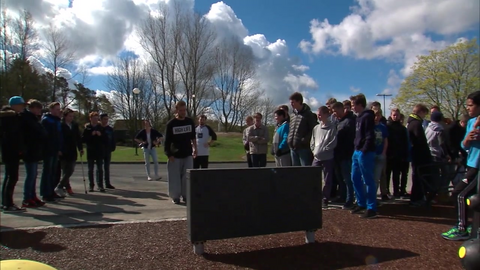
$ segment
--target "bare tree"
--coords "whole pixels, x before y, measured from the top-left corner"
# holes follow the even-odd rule
[[[177,68],[179,57],[179,48],[182,41],[182,31],[181,20],[182,12],[181,5],[175,0],[172,14],[165,3],[160,3],[158,15],[150,15],[143,24],[139,32],[140,36],[140,43],[142,47],[149,55],[153,63],[150,71],[156,73],[155,80],[156,91],[160,91],[163,105],[166,110],[168,119],[173,117],[173,106],[178,98],[179,78]]]
[[[46,34],[45,44],[44,48],[46,52],[45,59],[44,59],[53,72],[53,87],[51,95],[51,101],[56,101],[57,89],[56,79],[59,68],[63,68],[67,69],[68,67],[75,59],[73,44],[67,37],[66,33],[61,31],[52,24],[51,23]]]
[[[214,102],[213,88],[211,82],[215,69],[215,60],[213,47],[216,36],[214,30],[208,21],[201,14],[196,13],[182,16],[183,36],[183,42],[180,43],[180,52],[179,71],[186,101],[188,114],[196,119],[198,112],[202,111],[207,107],[211,106]]]
[[[2,50],[2,70],[6,71],[8,68],[10,62],[8,52],[12,51],[11,50],[11,46],[12,40],[10,36],[9,27],[11,23],[11,19],[6,12],[6,10],[2,6],[2,10],[0,20],[0,36],[1,34],[0,43],[0,50]],[[3,5],[4,4],[2,0],[2,5]]]
[[[35,41],[37,34],[34,28],[34,21],[31,14],[28,11],[24,10],[20,17],[14,20],[13,25],[13,35],[14,33],[13,39],[17,49],[16,52],[19,58],[25,61],[30,56],[32,51],[35,47]]]
[[[78,73],[76,74],[80,76],[79,81],[82,85],[86,85],[90,83],[91,81],[90,75],[91,75],[89,71],[87,66],[83,65],[82,65],[78,67],[76,72]]]
[[[256,74],[254,58],[252,51],[238,40],[232,39],[222,41],[219,46],[215,49],[215,58],[216,68],[213,80],[216,89],[214,90],[215,99],[214,106],[216,114],[225,132],[231,131],[242,122],[243,118],[242,111],[249,104],[245,104],[245,100],[251,101],[248,97],[254,94],[255,84],[250,83]]]
[[[166,117],[169,116],[168,115],[165,109],[163,93],[161,85],[161,79],[156,72],[155,63],[152,62],[147,65],[146,69],[146,73],[148,77],[149,86],[150,92],[150,96],[149,101],[146,105],[147,110],[146,111],[145,116],[152,121],[156,128],[160,127],[163,119],[170,119]]]

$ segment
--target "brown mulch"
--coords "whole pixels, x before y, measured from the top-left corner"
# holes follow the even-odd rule
[[[381,207],[382,216],[376,219],[364,220],[343,210],[331,209],[324,211],[324,228],[316,233],[317,244],[304,244],[304,233],[300,232],[206,242],[205,248],[206,254],[202,256],[195,255],[191,245],[187,239],[187,221],[164,222],[120,225],[108,225],[86,228],[57,228],[37,230],[5,232],[1,233],[1,259],[29,259],[39,261],[60,269],[243,269],[361,269],[369,268],[380,269],[462,269],[456,254],[461,243],[445,241],[438,235],[450,227],[454,222],[452,209],[448,207],[438,206],[431,210],[413,209],[403,205],[394,204]]]

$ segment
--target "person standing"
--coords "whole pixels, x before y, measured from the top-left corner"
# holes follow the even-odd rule
[[[109,124],[109,118],[108,114],[104,113],[103,112],[100,116],[100,120],[108,141],[105,147],[105,155],[103,160],[104,172],[105,187],[108,189],[115,189],[115,188],[112,184],[111,186],[110,175],[110,168],[112,152],[114,152],[116,148],[116,143],[113,129]]]
[[[98,112],[91,112],[89,115],[90,123],[86,124],[82,137],[85,144],[86,142],[87,150],[87,154],[88,176],[89,182],[90,192],[94,192],[94,171],[96,166],[96,180],[99,191],[104,193],[105,189],[103,183],[103,161],[105,154],[105,148],[108,142],[108,138],[106,134],[104,129],[99,122],[99,116]]]
[[[205,124],[207,119],[206,115],[201,115],[198,119],[199,125],[195,128],[196,136],[196,141],[198,149],[197,155],[194,159],[194,169],[204,168],[208,168],[209,160],[209,149],[212,142],[217,140],[217,136],[213,129],[208,125]]]
[[[38,162],[42,159],[43,155],[42,152],[44,143],[47,138],[47,134],[40,122],[43,106],[39,101],[32,99],[27,102],[27,107],[21,115],[23,124],[22,131],[23,134],[35,134],[24,139],[25,151],[22,156],[25,165],[26,175],[24,185],[24,197],[22,207],[27,207],[27,208],[43,206],[45,203],[38,198],[36,194],[36,186],[38,170]]]
[[[144,128],[136,135],[135,140],[139,144],[142,149],[144,154],[145,166],[148,181],[156,180],[160,180],[159,171],[158,158],[157,154],[156,147],[160,145],[163,135],[155,129],[153,129],[150,121],[145,119],[144,124]],[[150,156],[154,164],[154,178],[151,177],[150,164]]]
[[[253,125],[254,121],[252,116],[247,116],[245,122],[246,120],[246,127],[243,131],[243,135],[242,140],[244,148],[244,149],[246,152],[246,159],[247,161],[248,167],[253,167],[253,165],[249,147],[248,134],[248,129]]]
[[[62,126],[63,146],[62,151],[62,155],[60,158],[61,175],[61,179],[54,192],[61,196],[66,196],[65,190],[69,195],[73,195],[74,193],[70,184],[70,178],[73,174],[75,170],[76,163],[78,156],[78,150],[83,157],[83,145],[80,131],[77,123],[74,122],[74,111],[68,108],[63,110]]]
[[[386,126],[382,123],[382,119],[385,119],[382,112],[380,108],[373,109],[375,116],[375,151],[375,161],[374,178],[377,187],[376,194],[380,188],[381,197],[382,201],[389,201],[388,192],[386,186],[386,179],[383,175],[385,174],[386,166],[386,155],[389,143],[388,138],[388,130]]]
[[[268,145],[269,135],[268,128],[262,124],[262,120],[263,116],[259,113],[254,114],[254,125],[250,126],[247,132],[248,139],[249,145],[249,149],[252,160],[252,167],[266,167],[267,159]]]
[[[387,176],[392,175],[393,189],[393,197],[399,198],[406,195],[407,177],[402,177],[400,180],[400,176],[404,170],[405,167],[409,168],[409,150],[410,146],[408,136],[408,132],[405,126],[403,126],[400,120],[401,114],[399,109],[392,109],[390,119],[387,125],[388,133],[388,140],[389,142],[387,150]],[[390,179],[388,177],[387,182],[387,190],[389,187],[389,183]]]
[[[352,111],[346,109],[343,103],[338,102],[332,105],[333,113],[337,119],[337,145],[334,150],[335,172],[340,184],[340,199],[345,202],[342,208],[345,209],[349,209],[353,208],[354,196],[354,191],[351,176],[352,156],[354,152],[354,144],[356,119]]]
[[[20,160],[24,147],[24,135],[21,128],[22,126],[22,118],[20,114],[25,108],[26,103],[22,97],[18,96],[14,96],[9,99],[9,106],[3,107],[0,111],[0,133],[1,145],[2,161],[5,166],[4,178],[2,186],[2,210],[5,212],[17,212],[27,210],[23,207],[19,207],[14,204],[13,197],[14,190],[19,177],[19,168]]]
[[[174,204],[180,204],[180,198],[181,196],[186,204],[186,171],[193,168],[193,158],[195,158],[197,154],[197,147],[194,121],[187,116],[186,102],[182,101],[178,101],[175,106],[176,112],[176,117],[167,123],[164,147],[165,153],[168,158],[167,167],[169,195]]]
[[[275,158],[275,163],[277,167],[282,167],[291,166],[291,162],[290,149],[288,146],[287,142],[289,130],[289,124],[287,120],[287,115],[286,111],[282,109],[278,109],[275,113],[275,119],[277,126],[273,137],[272,148],[272,153]]]
[[[357,205],[352,209],[351,213],[354,214],[364,212],[363,218],[375,218],[377,214],[376,185],[373,174],[375,165],[375,119],[374,112],[366,108],[366,99],[363,94],[359,94],[351,98],[353,111],[358,114],[356,120],[356,134],[354,142],[355,150],[352,159],[352,180],[354,187],[357,200]]]
[[[321,122],[314,128],[310,142],[310,148],[313,154],[314,158],[312,166],[322,167],[325,184],[323,190],[323,206],[328,206],[328,202],[330,198],[333,181],[334,165],[334,150],[337,144],[337,129],[336,124],[333,124],[330,120],[330,112],[328,107],[323,106],[318,109],[318,118]]]
[[[54,192],[59,158],[62,154],[63,142],[62,129],[60,116],[61,112],[60,103],[54,102],[48,105],[50,112],[43,117],[41,122],[47,133],[47,138],[44,149],[43,167],[40,185],[40,193],[44,202],[53,202],[57,198],[63,198]]]
[[[313,160],[313,156],[310,147],[310,142],[313,129],[318,123],[317,115],[311,111],[311,109],[307,104],[303,103],[303,97],[301,93],[295,92],[289,97],[290,103],[294,112],[292,115],[290,122],[290,128],[287,142],[291,150],[292,166],[311,166]]]

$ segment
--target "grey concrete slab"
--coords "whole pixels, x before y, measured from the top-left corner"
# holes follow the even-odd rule
[[[170,219],[179,219],[186,218],[186,206],[173,204],[168,197],[166,177],[166,165],[160,164],[161,181],[148,181],[142,164],[111,164],[111,174],[112,184],[117,188],[113,190],[107,190],[107,193],[94,192],[85,194],[81,167],[79,163],[71,180],[72,188],[76,194],[52,203],[47,204],[43,207],[30,209],[22,213],[0,213],[0,220],[1,230],[59,225],[64,226],[72,226],[118,222],[125,222],[148,221]],[[23,187],[25,172],[23,165],[20,170],[20,179],[16,187],[14,197],[15,202],[20,206],[23,195]],[[246,164],[237,163],[223,164],[211,164],[211,168],[237,168],[246,167]],[[272,167],[275,165],[269,162],[268,167]],[[39,168],[39,177],[40,179],[41,168]],[[37,188],[39,183],[38,179]]]

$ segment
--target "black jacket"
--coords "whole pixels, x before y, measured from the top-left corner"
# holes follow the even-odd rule
[[[82,151],[83,147],[82,140],[79,128],[77,123],[72,122],[71,127],[63,121],[62,122],[63,146],[62,151],[62,155],[60,158],[67,161],[76,161],[78,156],[78,151]]]
[[[110,126],[108,125],[104,127],[104,129],[108,139],[108,142],[105,149],[106,153],[110,152],[110,153],[116,150],[116,143],[115,139],[114,132],[113,128]]]
[[[467,154],[465,150],[461,147],[461,143],[465,137],[466,129],[461,126],[459,122],[460,121],[453,121],[452,123],[445,128],[447,140],[447,147],[449,151],[449,156],[453,159],[460,158],[458,157],[466,158]]]
[[[301,110],[293,113],[290,122],[290,127],[287,142],[291,149],[310,149],[310,141],[312,136],[312,132],[314,128],[318,123],[318,119],[315,113],[313,113],[308,105],[304,104]]]
[[[354,151],[354,142],[356,130],[356,117],[352,112],[348,112],[344,117],[338,120],[337,125],[337,145],[334,150],[335,159],[339,161],[347,159],[351,159]]]
[[[419,117],[417,115],[411,114],[407,121],[407,128],[409,136],[410,141],[412,146],[412,163],[418,165],[430,163],[432,159],[429,146],[426,137],[424,129],[422,125],[424,121]]]
[[[82,137],[85,144],[86,142],[87,150],[87,159],[90,160],[103,159],[105,155],[105,149],[108,142],[108,137],[105,132],[104,128],[99,124],[92,126],[91,124],[87,124],[84,129]],[[98,131],[102,134],[100,136],[92,135],[93,131]]]
[[[47,139],[44,146],[44,154],[46,157],[51,156],[56,156],[62,149],[63,140],[61,122],[61,118],[57,117],[50,114],[46,114],[42,119],[41,124],[45,129],[47,133]]]
[[[146,143],[142,144],[142,147],[148,148],[147,138],[147,134],[145,129],[142,129],[135,137],[135,139],[140,140],[145,142]],[[156,140],[158,138],[162,138],[163,136],[160,132],[152,128],[150,132],[151,140],[152,142]],[[150,148],[152,148],[156,147],[155,145]]]
[[[22,131],[21,116],[17,113],[10,107],[5,107],[0,110],[0,133],[1,147],[2,161],[6,163],[9,162],[19,162],[21,155],[24,151],[25,147],[24,142],[24,135]]]
[[[375,143],[375,134],[374,129],[375,131],[374,111],[366,109],[357,116],[356,121],[356,131],[354,143],[355,149],[364,152],[362,153],[370,152],[374,152],[376,148]]]
[[[392,159],[399,161],[407,161],[409,157],[409,148],[410,150],[407,128],[400,123],[400,121],[390,121],[390,118],[387,124],[388,132],[388,141],[389,143],[387,149],[387,158]]]
[[[24,137],[25,150],[22,157],[25,162],[37,162],[43,159],[43,155],[44,145],[47,139],[47,133],[46,131],[40,122],[38,117],[31,112],[26,110],[21,114],[22,120],[22,133],[29,136]]]

